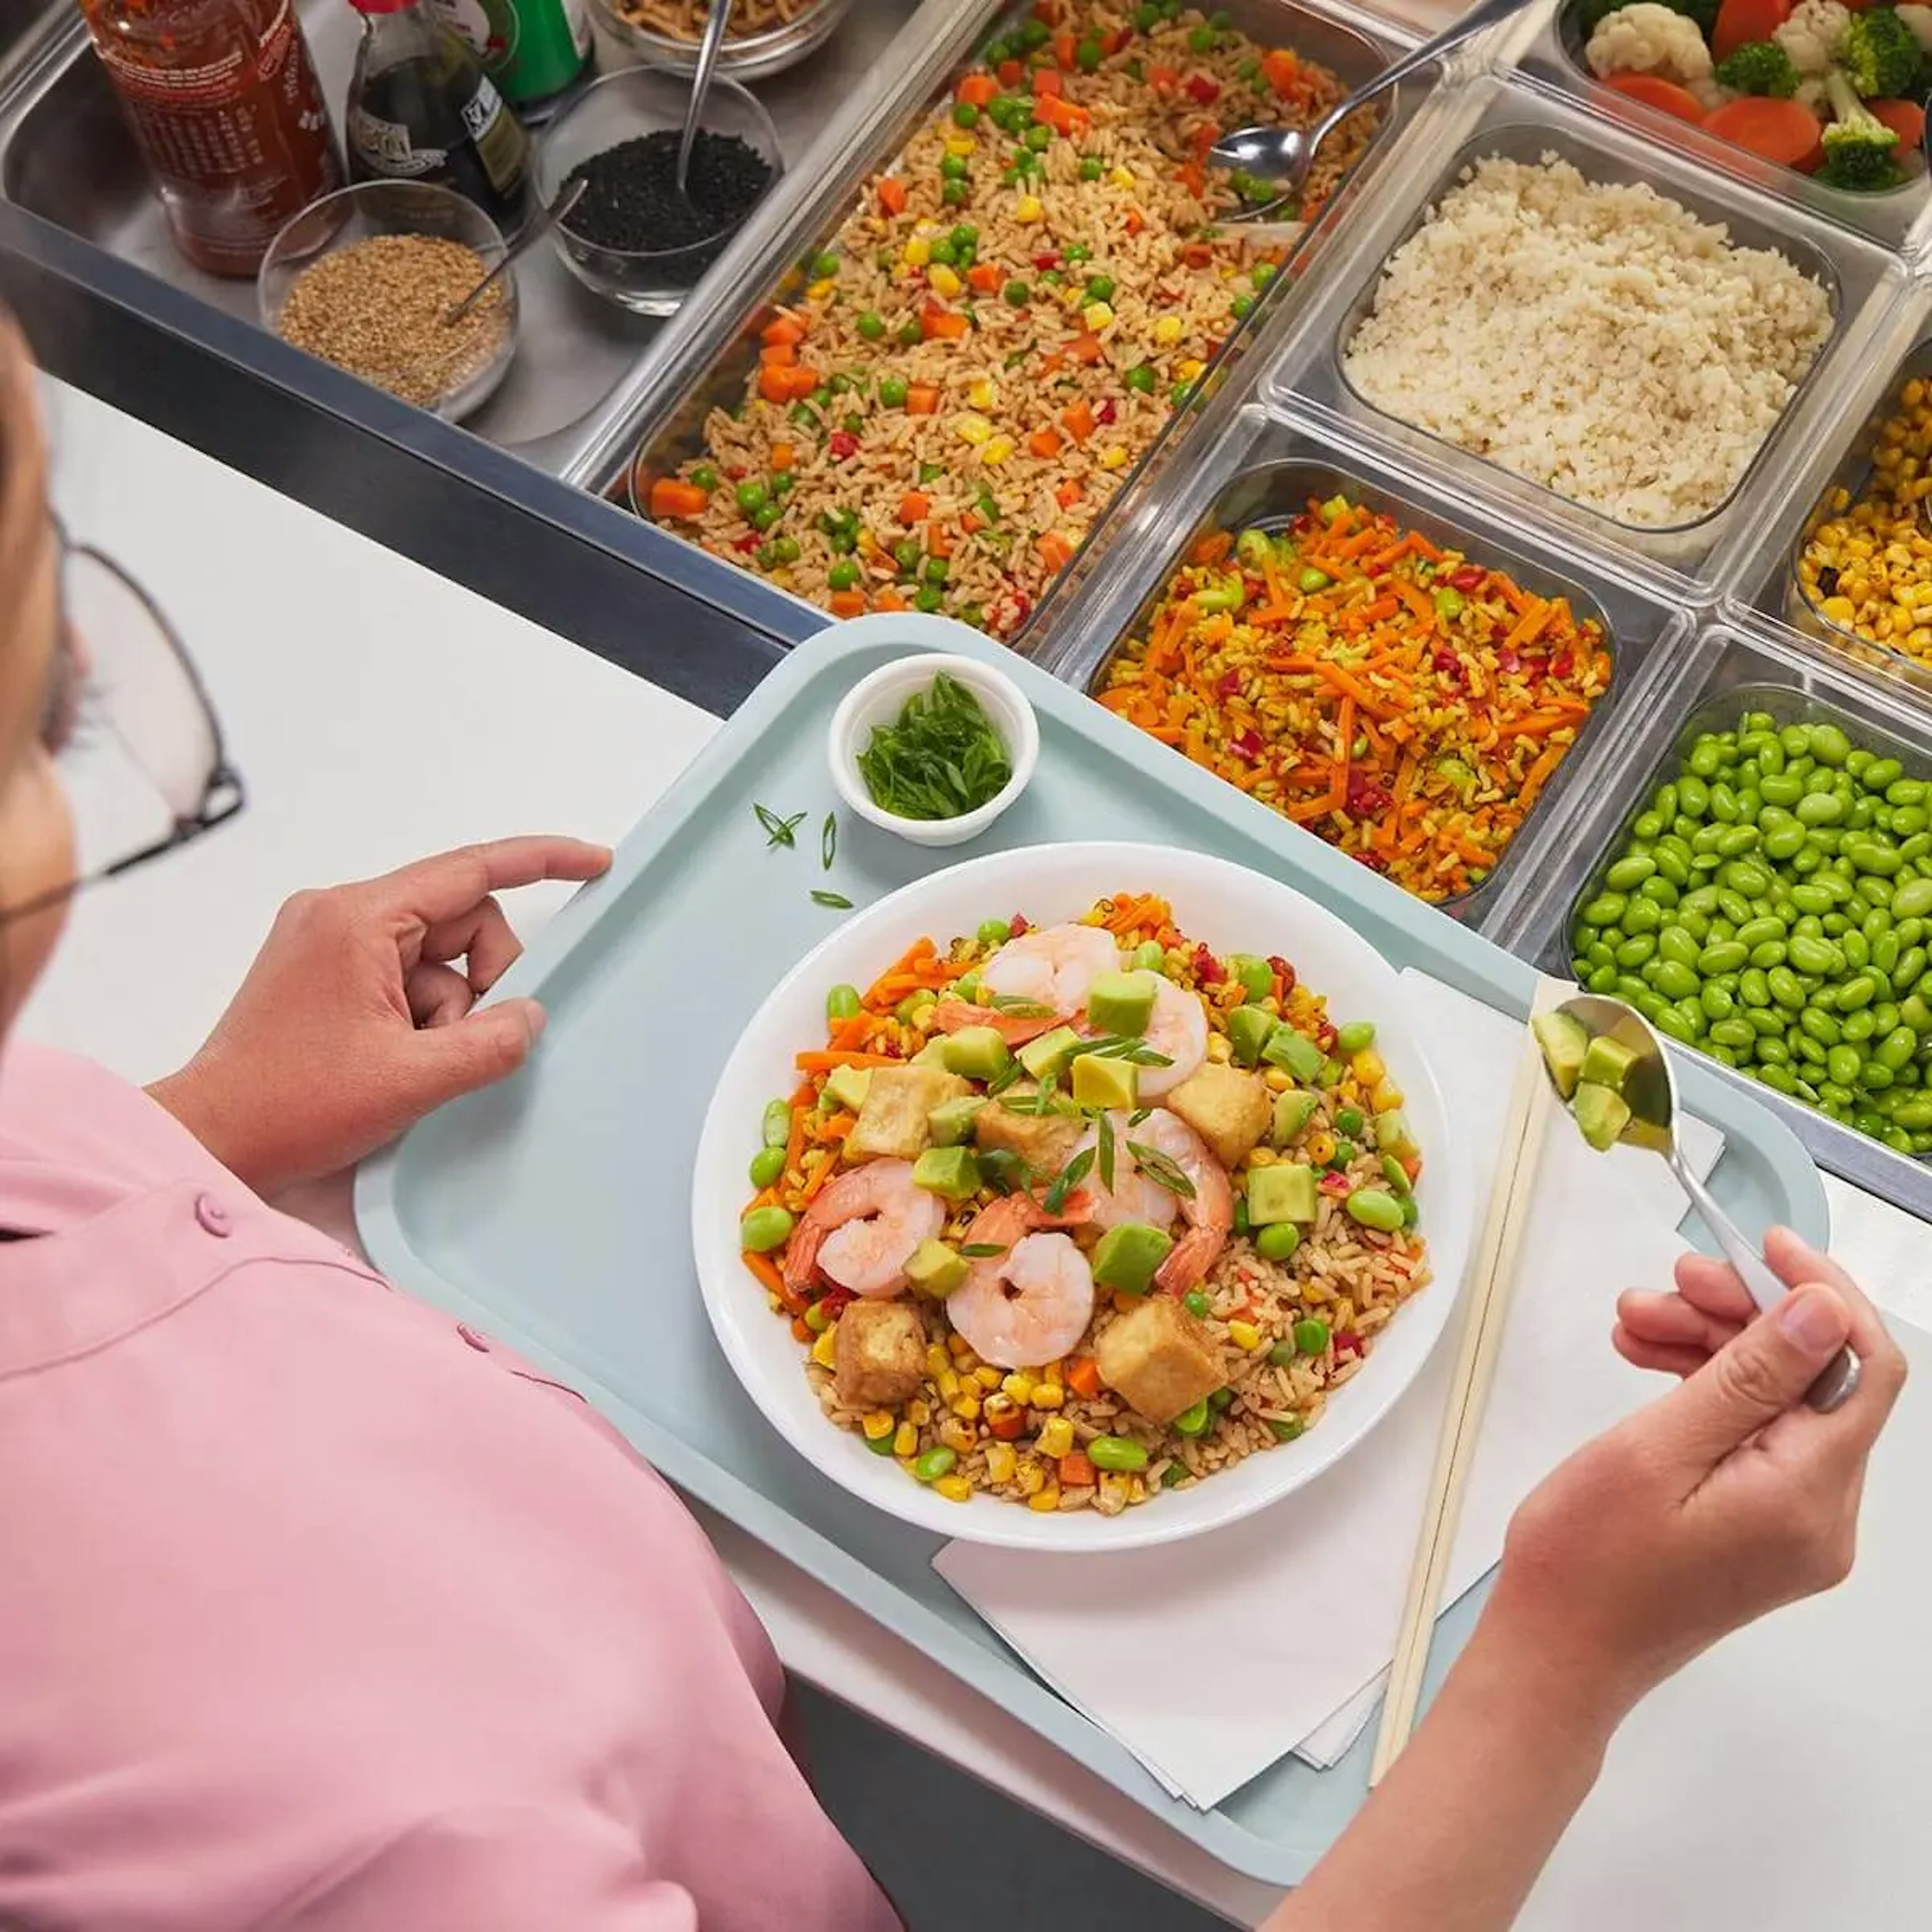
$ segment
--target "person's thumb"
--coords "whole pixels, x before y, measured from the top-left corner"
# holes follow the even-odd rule
[[[1845,1304],[1830,1288],[1815,1282],[1798,1286],[1773,1310],[1754,1320],[1660,1403],[1669,1420],[1665,1438],[1688,1471],[1700,1474],[1802,1400],[1810,1385],[1846,1340],[1851,1322]]]
[[[546,1023],[543,1010],[534,999],[512,998],[479,1008],[452,1023],[416,1031],[412,1069],[416,1090],[412,1096],[421,1114],[502,1078],[523,1066]]]

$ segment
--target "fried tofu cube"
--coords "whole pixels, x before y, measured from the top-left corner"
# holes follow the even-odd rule
[[[1268,1135],[1272,1123],[1272,1098],[1261,1074],[1210,1062],[1174,1089],[1166,1098],[1165,1105],[1193,1129],[1224,1166],[1232,1169]]]
[[[1026,1162],[1038,1179],[1050,1179],[1064,1168],[1088,1129],[1085,1120],[1078,1114],[1052,1112],[1040,1114],[1011,1109],[1000,1099],[989,1101],[974,1118],[974,1138],[979,1148],[1010,1151]],[[1015,1088],[1012,1097],[1022,1097],[1021,1088]]]
[[[1136,1412],[1156,1425],[1165,1425],[1210,1394],[1222,1381],[1220,1365],[1207,1331],[1176,1300],[1156,1294],[1121,1316],[1101,1332],[1095,1344],[1095,1358],[1100,1378]]]
[[[863,1102],[845,1144],[846,1156],[850,1160],[880,1157],[914,1160],[932,1144],[928,1117],[933,1108],[970,1093],[970,1082],[938,1066],[910,1065],[873,1070]]]
[[[838,1321],[834,1336],[834,1367],[837,1393],[842,1405],[870,1409],[896,1407],[918,1394],[924,1378],[927,1336],[920,1313],[904,1301],[860,1300],[848,1304]]]

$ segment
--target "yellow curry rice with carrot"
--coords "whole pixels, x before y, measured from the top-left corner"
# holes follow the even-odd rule
[[[746,1262],[803,1348],[805,1369],[829,1421],[954,1502],[983,1494],[1045,1513],[1090,1508],[1112,1515],[1301,1436],[1372,1350],[1377,1333],[1429,1277],[1414,1188],[1422,1162],[1370,1020],[1336,1023],[1285,958],[1214,952],[1179,929],[1165,901],[1125,892],[1057,926],[994,917],[943,948],[922,939],[868,988],[830,988],[826,1043],[798,1052],[796,1090],[768,1106],[740,1232]]]
[[[1442,902],[1472,891],[1490,875],[1610,683],[1612,665],[1600,624],[1576,616],[1564,597],[1544,597],[1364,506],[1340,496],[1309,507],[1282,530],[1214,532],[1199,541],[1144,626],[1124,644],[1096,694],[1102,704],[1425,900]]]
[[[1283,49],[1267,50],[1180,0],[1072,5],[1046,0],[1022,26],[988,45],[950,102],[917,132],[808,269],[801,298],[764,326],[760,367],[739,407],[711,412],[701,454],[670,475],[637,479],[650,517],[842,616],[906,608],[945,613],[1005,638],[1018,632],[1105,503],[1273,274],[1277,256],[1215,219],[1239,205],[1240,184],[1202,164],[1220,132],[1254,122],[1310,127],[1344,92],[1334,75]],[[1365,146],[1375,122],[1367,110],[1322,143],[1301,212],[1310,218]]]

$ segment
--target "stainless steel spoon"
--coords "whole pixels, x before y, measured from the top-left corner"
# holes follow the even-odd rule
[[[538,239],[570,213],[589,188],[590,182],[586,177],[570,185],[552,206],[528,224],[508,246],[502,260],[445,314],[444,326],[454,326],[475,308],[488,292],[499,282],[517,259]]]
[[[1791,1291],[1714,1199],[1686,1162],[1676,1141],[1672,1124],[1679,1106],[1672,1066],[1661,1038],[1642,1016],[1623,1001],[1585,994],[1565,1001],[1556,1010],[1579,1024],[1589,1039],[1608,1036],[1633,1054],[1621,1090],[1631,1115],[1620,1137],[1622,1141],[1661,1154],[1759,1310],[1769,1312]],[[1858,1385],[1860,1364],[1849,1350],[1843,1350],[1808,1391],[1807,1401],[1812,1408],[1828,1412],[1839,1407]],[[1554,1087],[1558,1083],[1546,1056],[1544,1068]]]
[[[1462,41],[1519,11],[1527,0],[1479,0],[1479,3],[1450,26],[1351,92],[1310,130],[1250,125],[1222,136],[1210,150],[1209,160],[1222,167],[1280,183],[1282,191],[1272,200],[1226,219],[1233,222],[1260,221],[1288,201],[1298,199],[1322,142],[1343,121],[1383,91],[1438,59]]]
[[[676,159],[674,183],[680,195],[688,201],[688,173],[702,112],[728,24],[732,0],[712,0],[693,74],[692,86]]]

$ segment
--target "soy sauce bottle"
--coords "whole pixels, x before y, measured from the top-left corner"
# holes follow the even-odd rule
[[[529,154],[526,135],[466,43],[438,18],[424,0],[350,0],[363,17],[364,29],[350,92],[347,121],[350,172],[358,181],[382,177],[425,181],[453,189],[480,206],[508,236],[522,226]]]

